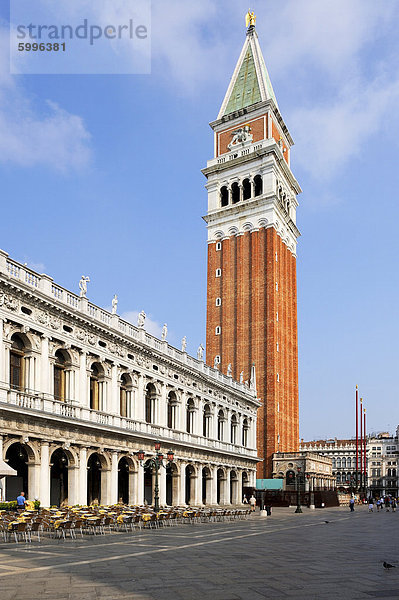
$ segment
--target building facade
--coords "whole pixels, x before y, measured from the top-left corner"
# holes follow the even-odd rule
[[[22,488],[30,499],[40,498],[42,505],[101,503],[111,504],[120,500],[136,504],[151,503],[154,498],[154,475],[144,461],[140,463],[136,454],[141,448],[148,455],[154,454],[154,442],[159,440],[165,455],[168,450],[175,452],[173,462],[160,469],[160,505],[241,504],[243,487],[255,486],[257,456],[256,445],[256,421],[259,404],[254,387],[239,382],[204,363],[201,352],[196,359],[145,332],[144,320],[136,327],[120,318],[114,309],[110,314],[87,300],[84,279],[79,296],[59,286],[47,275],[41,275],[14,261],[4,252],[0,250],[0,458],[17,471],[17,476],[0,479],[2,498],[13,499]]]
[[[273,459],[273,478],[283,479],[283,489],[287,491],[292,491],[296,489],[299,480],[299,484],[304,491],[331,490],[335,490],[335,478],[332,471],[332,461],[329,457],[316,452],[308,451],[301,451],[293,453],[283,452],[274,454]]]
[[[367,485],[368,494],[374,497],[379,497],[389,494],[397,496],[399,492],[398,479],[398,470],[397,466],[399,450],[398,428],[394,437],[387,433],[383,433],[373,436],[368,436],[366,442],[366,463]],[[333,473],[336,479],[337,489],[341,492],[350,493],[354,491],[356,480],[356,439],[342,440],[334,439],[305,442],[301,440],[300,449],[306,451],[314,451],[331,458]],[[360,448],[359,450],[359,466],[360,464]]]
[[[217,119],[210,124],[214,134],[214,156],[203,171],[207,178],[208,210],[205,219],[208,230],[207,345],[207,361],[225,373],[231,372],[235,380],[249,380],[251,365],[256,365],[258,395],[262,403],[258,411],[257,449],[262,461],[258,466],[258,478],[272,477],[272,454],[277,451],[297,451],[299,443],[296,261],[298,231],[296,223],[297,194],[302,191],[290,168],[292,139],[280,113],[252,19],[242,50]]]
[[[398,497],[399,493],[398,476],[398,459],[399,451],[398,428],[394,437],[388,433],[383,433],[370,437],[367,444],[368,454],[368,488],[372,496],[377,497],[381,497],[385,495],[391,495]]]
[[[350,493],[354,488],[356,472],[356,445],[355,440],[339,440],[335,438],[333,439],[305,442],[301,439],[300,448],[303,451],[309,451],[316,452],[324,456],[328,456],[332,462],[332,472],[336,482],[336,487],[339,492],[346,493]],[[359,454],[359,465],[360,463],[360,452]]]

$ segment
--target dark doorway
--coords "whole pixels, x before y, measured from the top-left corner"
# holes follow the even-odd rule
[[[26,498],[29,498],[28,479],[28,467],[27,463],[28,459],[28,455],[26,449],[19,443],[14,443],[8,449],[6,455],[6,459],[10,467],[11,467],[17,471],[17,476],[6,476],[6,501],[11,501],[15,500],[22,490],[23,492],[24,490]]]
[[[94,453],[90,457],[88,461],[88,473],[87,496],[87,502],[89,506],[93,502],[101,503],[101,463],[100,458],[98,454]]]
[[[68,458],[65,452],[60,448],[51,454],[50,465],[51,463],[50,478],[50,506],[59,506],[68,502]]]
[[[118,501],[122,500],[123,504],[129,504],[129,465],[128,460],[123,456],[119,461],[118,466]]]
[[[147,504],[151,505],[153,501],[152,496],[152,470],[150,466],[149,466],[147,462],[144,466],[144,499]]]

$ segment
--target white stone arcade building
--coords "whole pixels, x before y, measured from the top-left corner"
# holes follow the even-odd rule
[[[97,500],[103,504],[116,503],[121,497],[124,502],[137,504],[152,503],[154,494],[154,474],[137,460],[136,452],[142,448],[148,455],[154,453],[154,442],[160,440],[165,455],[168,450],[174,451],[174,462],[160,471],[160,505],[241,504],[243,487],[255,486],[256,450],[256,413],[259,405],[254,384],[239,383],[215,369],[147,333],[143,327],[137,327],[89,302],[84,293],[79,296],[55,284],[51,277],[39,274],[16,262],[0,250],[0,458],[17,471],[17,476],[0,479],[1,497],[13,500],[21,489],[30,499],[39,498],[43,506],[62,504],[85,504]]]

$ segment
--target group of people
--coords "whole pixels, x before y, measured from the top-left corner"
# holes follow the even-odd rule
[[[368,504],[368,512],[374,512],[374,505],[376,508],[376,512],[381,512],[385,509],[386,512],[395,512],[398,504],[398,499],[392,496],[388,495],[381,498],[373,499],[375,498],[370,497],[367,502]],[[350,512],[354,512],[355,502],[356,504],[356,498],[352,497],[349,501]],[[366,504],[366,500],[363,500],[363,503]]]
[[[374,504],[376,507],[376,511],[379,512],[384,510],[385,507],[386,512],[391,512],[389,511],[395,512],[397,507],[397,498],[390,496],[384,496],[386,497],[376,499],[370,498],[369,501],[368,508],[369,512],[374,512]]]

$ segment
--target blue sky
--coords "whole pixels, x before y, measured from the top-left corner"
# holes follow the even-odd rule
[[[88,297],[96,304],[109,308],[114,292],[119,296],[118,312],[128,317],[144,308],[154,333],[167,321],[170,342],[178,346],[185,334],[191,354],[205,338],[206,282],[206,228],[202,218],[208,205],[201,169],[212,156],[213,146],[209,121],[215,119],[245,37],[244,16],[248,2],[153,0],[152,7],[152,75],[37,75],[13,76],[9,74],[7,26],[8,14],[2,5],[0,36],[0,174],[2,189],[1,247],[13,257],[53,276],[56,282],[77,292],[80,275],[90,275]],[[347,0],[343,1],[285,0],[276,4],[257,1],[253,6],[258,17],[257,31],[282,114],[296,143],[292,151],[292,168],[303,190],[297,215],[301,236],[298,247],[298,296],[301,438],[310,439],[327,436],[350,437],[354,429],[354,387],[357,382],[366,404],[370,431],[394,430],[399,422],[398,397],[398,273],[396,253],[397,235],[399,44],[396,30],[399,8],[397,1]]]

